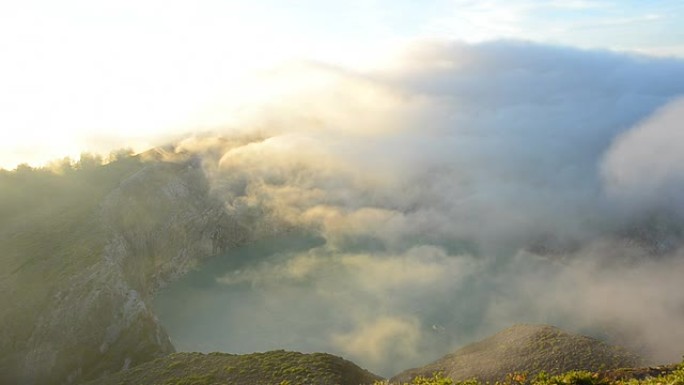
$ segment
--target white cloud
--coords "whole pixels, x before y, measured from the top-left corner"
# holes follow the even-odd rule
[[[602,299],[591,293],[618,298],[621,304],[636,292],[618,278],[623,272],[640,284],[654,281],[647,294],[668,299],[649,303],[651,313],[682,323],[680,296],[670,294],[674,277],[656,283],[660,268],[680,271],[682,219],[675,207],[680,177],[677,124],[680,119],[680,102],[648,118],[684,92],[684,61],[631,56],[602,51],[586,51],[520,42],[496,42],[478,45],[442,42],[418,45],[403,56],[404,60],[388,69],[361,73],[328,66],[314,66],[313,80],[279,103],[264,104],[239,136],[224,141],[199,138],[184,147],[200,149],[217,197],[224,199],[228,211],[257,237],[266,237],[281,229],[307,231],[322,238],[323,245],[242,259],[239,268],[221,273],[213,301],[221,303],[206,311],[186,310],[222,325],[225,348],[247,350],[282,347],[303,350],[324,350],[357,357],[372,370],[387,374],[434,359],[464,343],[516,322],[550,322],[578,331],[628,331],[623,336],[639,336],[619,342],[649,348],[654,357],[672,357],[679,341],[653,352],[664,338],[646,333],[652,325],[629,310],[598,306]],[[587,316],[573,316],[578,304],[590,310]],[[648,199],[631,199],[629,194],[645,192]],[[246,337],[252,332],[264,337],[257,341]],[[294,342],[290,335],[307,337]]]
[[[631,207],[651,208],[665,205],[684,214],[684,201],[680,194],[684,185],[684,153],[681,148],[681,143],[684,143],[684,131],[681,126],[684,121],[684,98],[672,102],[630,130],[618,137],[606,155],[602,168],[606,191],[610,196],[619,199]]]
[[[415,358],[418,354],[416,347],[422,338],[420,326],[418,320],[387,317],[382,317],[360,325],[354,330],[348,333],[332,335],[333,343],[345,353],[372,363],[379,363],[385,361],[390,357]]]

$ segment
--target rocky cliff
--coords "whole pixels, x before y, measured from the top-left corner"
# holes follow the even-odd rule
[[[227,216],[222,204],[210,195],[208,182],[198,164],[189,159],[162,160],[158,157],[124,157],[105,166],[69,170],[61,174],[37,170],[2,174],[0,180],[4,195],[0,233],[0,288],[5,294],[0,301],[0,322],[4,325],[0,333],[0,384],[55,384],[72,383],[122,369],[173,352],[173,347],[148,305],[155,291],[166,282],[185,273],[201,260],[247,240],[250,234]]]

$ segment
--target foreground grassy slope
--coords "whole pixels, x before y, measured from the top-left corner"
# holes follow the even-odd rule
[[[684,385],[684,364],[677,364],[664,366],[643,368],[625,368],[606,371],[571,371],[556,375],[550,375],[544,372],[532,376],[527,372],[508,373],[503,380],[495,382],[496,385]],[[430,377],[418,376],[409,383],[402,383],[383,381],[377,382],[373,385],[489,385],[491,382],[484,382],[474,379],[455,381],[438,372]]]
[[[558,374],[573,370],[598,370],[640,366],[642,363],[640,358],[622,348],[609,345],[593,338],[569,333],[548,325],[516,325],[481,341],[469,345],[426,366],[405,371],[392,378],[392,382],[403,383],[420,376],[429,377],[438,372],[456,381],[474,378],[492,382],[504,380],[508,373],[526,371],[532,374],[542,372]]]
[[[119,372],[88,383],[88,385],[208,385],[231,384],[270,385],[294,385],[298,384],[317,385],[355,385],[372,384],[381,378],[342,358],[324,353],[306,354],[279,350],[263,353],[240,355],[217,353],[204,354],[198,353],[176,353],[141,365],[126,371]]]
[[[684,385],[684,364],[642,368],[626,368],[597,371],[570,371],[555,375],[542,372],[533,375],[525,370],[506,374],[501,381],[489,382],[473,379],[457,381],[438,373],[427,376],[420,376],[401,382],[384,380],[339,357],[324,353],[307,354],[281,351],[236,355],[221,353],[176,353],[128,370],[109,375],[83,385],[269,385],[429,385],[631,385]]]

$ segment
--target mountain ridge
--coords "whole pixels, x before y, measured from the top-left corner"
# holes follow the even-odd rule
[[[408,382],[417,377],[430,377],[435,373],[440,373],[456,381],[462,381],[475,378],[483,382],[503,381],[507,374],[524,371],[532,375],[543,371],[549,374],[559,374],[573,370],[585,370],[594,371],[638,366],[644,362],[640,357],[620,347],[612,346],[593,338],[565,332],[558,328],[546,325],[517,324],[482,340],[472,343],[429,364],[401,372],[390,379],[391,384]]]
[[[311,385],[370,385],[383,379],[343,358],[326,353],[312,353],[308,354],[281,350],[240,355],[224,353],[175,353],[138,366],[130,370],[123,371],[99,378],[83,385],[155,384],[174,385],[179,384],[207,385],[214,384],[292,385],[305,383]]]
[[[0,244],[2,263],[7,268],[1,275],[0,286],[11,294],[0,299],[0,318],[5,325],[0,342],[0,384],[51,384],[72,383],[131,366],[171,353],[175,349],[147,303],[159,287],[185,273],[200,261],[243,242],[249,238],[248,230],[242,228],[228,217],[221,202],[211,196],[209,184],[201,168],[193,161],[180,157],[162,161],[150,156],[131,156],[125,155],[105,165],[68,167],[59,174],[39,169],[2,174],[3,199],[4,226],[0,227]]]

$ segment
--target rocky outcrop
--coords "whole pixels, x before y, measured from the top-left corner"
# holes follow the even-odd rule
[[[640,358],[620,347],[612,346],[593,338],[569,333],[548,325],[523,325],[511,327],[481,341],[469,345],[426,366],[405,371],[392,378],[390,382],[394,384],[403,384],[418,376],[429,377],[438,372],[456,381],[462,381],[475,378],[485,382],[503,381],[509,373],[524,372],[533,375],[543,371],[549,374],[559,374],[572,370],[583,370],[594,371],[637,366],[642,363]]]
[[[33,236],[19,230],[2,233],[4,245],[11,253],[7,261],[21,261],[14,273],[3,275],[3,284],[14,289],[13,298],[0,315],[17,335],[3,335],[0,344],[0,383],[25,384],[68,384],[126,368],[175,351],[168,337],[147,305],[157,289],[192,268],[201,260],[247,240],[249,231],[231,220],[218,200],[211,198],[208,183],[201,169],[191,162],[133,161],[125,174],[108,189],[102,189],[96,203],[85,210],[75,201],[63,210],[69,215],[63,237],[31,243],[31,239],[40,239],[40,234]],[[13,241],[25,238],[25,243]],[[36,247],[43,241],[46,247]]]

